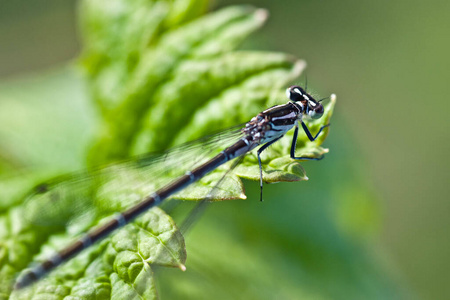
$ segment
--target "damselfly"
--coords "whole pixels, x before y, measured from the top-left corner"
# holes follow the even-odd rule
[[[299,86],[292,86],[286,90],[290,101],[282,105],[277,105],[261,112],[242,127],[232,129],[233,135],[222,134],[226,137],[234,137],[229,146],[211,158],[192,162],[192,168],[172,181],[146,184],[146,196],[136,195],[137,203],[129,207],[102,225],[96,227],[68,246],[43,262],[25,271],[18,279],[16,283],[16,288],[22,288],[34,282],[53,269],[77,254],[90,245],[104,238],[114,231],[132,221],[139,215],[179,192],[227,162],[237,158],[241,158],[247,153],[260,146],[256,153],[259,165],[260,184],[262,200],[263,175],[262,170],[261,153],[284,136],[288,131],[295,128],[290,150],[290,157],[296,160],[313,159],[317,160],[323,158],[297,157],[295,153],[298,133],[300,124],[310,141],[314,141],[328,124],[321,127],[314,136],[303,121],[303,116],[308,116],[313,119],[320,119],[324,113],[324,106]],[[119,165],[112,165],[97,172],[91,173],[89,179],[81,174],[75,175],[67,180],[47,183],[40,185],[31,197],[30,205],[43,205],[39,199],[44,199],[47,205],[54,203],[64,203],[64,199],[70,199],[70,193],[81,193],[79,207],[90,206],[85,200],[90,198],[90,189],[84,185],[88,182],[92,184],[112,174],[116,177],[124,176],[120,171]],[[182,156],[195,146],[189,145],[172,151],[171,156]],[[64,212],[64,206],[61,211],[54,212],[57,217],[64,219],[68,218],[71,212]],[[207,153],[210,147],[209,143],[214,144],[214,137],[201,146]],[[141,159],[130,162],[136,165],[144,165],[152,162]],[[41,217],[45,220],[45,212]],[[130,179],[133,183],[135,178]],[[114,174],[117,168],[118,172]]]

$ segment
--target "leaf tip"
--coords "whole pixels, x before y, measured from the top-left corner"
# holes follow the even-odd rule
[[[307,65],[306,61],[302,60],[296,60],[295,62],[292,70],[293,76],[297,76],[296,77],[300,76],[300,75],[306,67]]]
[[[332,102],[334,102],[332,103],[336,102],[336,98],[337,98],[336,94],[333,93],[333,95],[332,93],[330,97],[331,101]]]
[[[254,13],[255,19],[261,24],[265,23],[269,16],[269,14],[268,10],[261,8],[257,9],[256,10]]]

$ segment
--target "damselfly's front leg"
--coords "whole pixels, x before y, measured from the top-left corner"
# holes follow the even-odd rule
[[[294,134],[290,151],[290,155],[292,159],[301,160],[320,160],[324,158],[324,155],[320,155],[322,156],[316,158],[306,157],[297,157],[295,156],[295,152],[298,134],[298,124],[295,128]],[[302,120],[301,125],[310,141],[315,141],[324,128],[325,128],[331,125],[330,124],[324,125],[320,128],[319,132],[313,137],[311,133],[305,123]]]

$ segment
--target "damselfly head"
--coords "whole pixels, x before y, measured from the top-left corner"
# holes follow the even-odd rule
[[[307,115],[308,115],[313,119],[317,119],[321,118],[324,112],[324,109],[322,104],[313,99],[310,99],[308,102],[306,110]]]
[[[323,106],[320,102],[315,100],[311,95],[307,93],[304,89],[299,86],[290,86],[286,91],[287,97],[291,100],[299,103],[302,108],[304,108],[303,112],[309,116],[313,119],[317,119],[321,118],[324,112]]]

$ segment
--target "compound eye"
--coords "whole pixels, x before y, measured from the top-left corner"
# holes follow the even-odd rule
[[[297,86],[291,86],[286,90],[286,94],[289,99],[293,101],[299,101],[304,100],[304,95],[306,95],[306,93],[301,87]]]
[[[321,118],[324,112],[324,110],[323,105],[315,101],[309,101],[308,106],[308,115],[313,119],[317,119]]]

